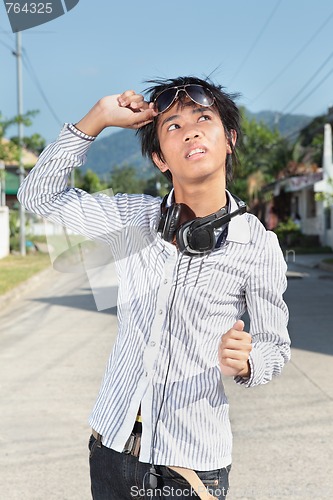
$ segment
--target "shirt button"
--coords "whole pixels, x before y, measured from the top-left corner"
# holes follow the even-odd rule
[[[164,281],[164,284],[167,284],[168,282],[168,280],[166,278]]]
[[[152,347],[155,347],[156,343],[155,341],[151,341],[150,344]]]
[[[163,310],[161,308],[158,313],[161,315],[163,314]]]

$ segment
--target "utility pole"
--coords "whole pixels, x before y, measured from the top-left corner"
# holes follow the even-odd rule
[[[16,37],[16,47],[17,69],[17,93],[18,115],[18,130],[19,152],[19,174],[20,184],[24,181],[25,173],[23,163],[23,153],[22,149],[23,139],[23,124],[22,120],[23,114],[23,100],[22,77],[22,57],[21,36],[21,32],[17,32]],[[25,211],[24,207],[20,204],[19,212],[20,214],[20,254],[24,257],[26,254],[26,242],[25,219]]]

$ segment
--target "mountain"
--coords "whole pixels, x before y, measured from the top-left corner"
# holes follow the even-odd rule
[[[268,126],[272,130],[277,129],[281,134],[282,136],[290,138],[291,140],[295,139],[295,136],[307,125],[313,120],[313,117],[302,115],[282,114],[278,112],[268,111],[262,111],[255,113],[245,110],[248,119],[254,119],[258,122],[261,122]]]
[[[132,166],[137,170],[138,177],[146,179],[152,176],[154,167],[147,159],[142,158],[140,142],[134,130],[124,129],[118,132],[115,132],[108,136],[97,140],[93,143],[89,151],[86,163],[83,170],[91,169],[101,178],[107,178],[112,170],[117,167]]]
[[[102,179],[108,179],[111,171],[117,167],[132,166],[137,170],[138,178],[148,179],[154,175],[155,168],[146,158],[142,158],[140,143],[134,130],[124,129],[118,132],[115,132],[106,137],[96,140],[92,145],[89,151],[87,161],[83,170],[91,169]],[[302,115],[292,115],[288,114],[284,115],[271,111],[263,111],[255,114],[245,109],[247,117],[264,123],[268,126],[273,129],[277,128],[281,134],[290,138],[295,138],[295,134],[297,133],[313,120],[313,117]]]

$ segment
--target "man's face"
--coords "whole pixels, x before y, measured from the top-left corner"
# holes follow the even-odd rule
[[[218,113],[213,107],[202,107],[189,100],[182,103],[178,101],[167,111],[158,116],[157,132],[164,161],[161,161],[155,152],[152,159],[162,172],[168,169],[172,172],[174,186],[178,183],[182,185],[203,182],[208,179],[225,184],[225,169],[226,155],[232,152],[229,142],[225,134],[224,128]]]

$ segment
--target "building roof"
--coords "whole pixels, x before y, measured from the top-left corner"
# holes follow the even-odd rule
[[[36,164],[38,157],[37,155],[30,151],[24,148],[23,147],[22,154],[22,162],[24,166],[32,166]],[[5,161],[6,166],[18,166],[18,162],[16,160],[10,161]],[[6,143],[10,142],[8,138],[3,138],[2,137],[1,142]]]

